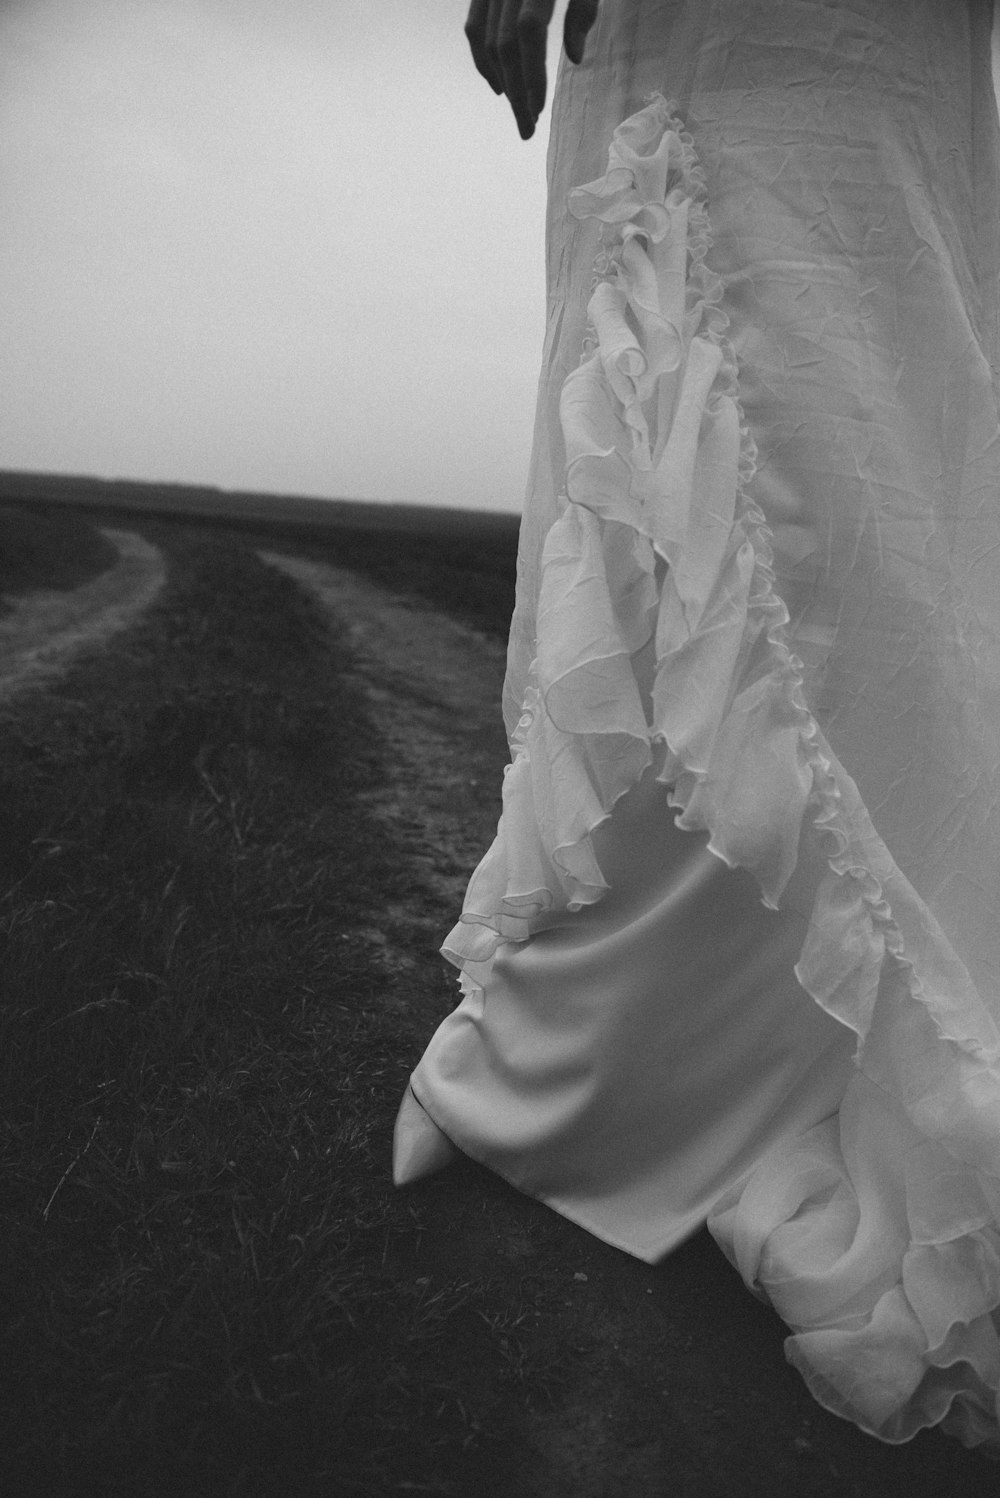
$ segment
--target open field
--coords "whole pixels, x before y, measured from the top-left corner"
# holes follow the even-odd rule
[[[60,524],[75,525],[79,536],[86,526],[85,516],[103,512],[217,521],[244,529],[253,525],[301,537],[349,530],[372,533],[472,541],[478,545],[516,546],[519,517],[513,513],[411,505],[227,491],[212,487],[61,476],[22,471],[0,470],[0,503],[16,506],[29,504],[37,515],[46,508]],[[54,562],[66,549],[50,539]]]
[[[330,531],[46,505],[0,506],[0,537],[19,535],[1,591],[77,588],[115,560],[88,520],[136,532],[165,559],[166,582],[140,615],[70,661],[67,672],[0,702],[0,1066],[3,1070],[0,1296],[4,1305],[0,1490],[6,1498],[195,1498],[226,1494],[318,1498],[423,1493],[468,1498],[796,1498],[953,1498],[991,1490],[999,1469],[935,1434],[888,1449],[818,1409],[782,1356],[782,1324],[751,1296],[704,1233],[654,1269],[607,1247],[468,1161],[401,1193],[388,1179],[393,1116],[410,1069],[457,990],[436,949],[455,918],[466,878],[494,832],[505,747],[498,709],[503,646],[513,593],[514,529],[461,523],[449,534],[346,523]],[[285,571],[260,553],[297,558]]]

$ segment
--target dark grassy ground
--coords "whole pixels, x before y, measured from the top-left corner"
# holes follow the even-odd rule
[[[414,1479],[478,1482],[484,1412],[461,1369],[490,1384],[509,1367],[484,1287],[467,1279],[436,1289],[412,1271],[426,1206],[391,1190],[386,1176],[392,1115],[427,1018],[398,1004],[369,945],[354,934],[409,878],[398,849],[373,833],[358,797],[380,774],[380,747],[356,693],[342,684],[337,640],[288,581],[263,566],[239,541],[145,526],[171,554],[171,587],[138,631],[75,670],[65,686],[21,699],[1,714],[0,857],[3,890],[3,1186],[2,1301],[14,1310],[3,1353],[5,1427],[0,1442],[4,1493],[383,1492]],[[414,986],[445,996],[440,959],[427,951]],[[485,1445],[503,1440],[502,1418]]]
[[[0,1064],[3,1090],[0,1275],[4,1322],[0,1493],[103,1498],[430,1493],[469,1498],[620,1498],[894,1494],[941,1498],[991,1491],[998,1471],[936,1435],[893,1451],[818,1411],[783,1358],[781,1324],[749,1295],[703,1234],[654,1270],[604,1246],[468,1162],[403,1193],[388,1177],[392,1119],[410,1068],[454,996],[453,978],[428,941],[402,933],[385,952],[364,935],[417,877],[412,835],[373,824],[365,799],[384,773],[382,742],[350,677],[347,645],[286,578],[258,562],[250,535],[143,520],[141,529],[169,554],[169,584],[140,625],[73,669],[66,681],[0,708]],[[490,550],[451,554],[407,540],[405,552],[343,535],[325,553],[399,582],[503,635],[512,580]],[[443,934],[455,915],[427,894],[429,922]],[[492,792],[479,808],[485,840],[498,809]]]
[[[71,588],[113,565],[118,558],[114,547],[95,527],[84,512],[68,510],[41,511],[28,504],[5,504],[0,511],[0,594],[17,594],[38,588],[61,589]],[[0,617],[6,608],[0,595]]]

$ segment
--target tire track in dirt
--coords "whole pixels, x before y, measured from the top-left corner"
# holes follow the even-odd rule
[[[44,589],[5,598],[11,612],[0,620],[0,703],[8,700],[17,693],[60,676],[81,652],[105,641],[134,622],[158,594],[166,579],[166,563],[160,550],[135,532],[101,527],[102,532],[118,550],[119,562],[84,585],[68,591]]]
[[[347,675],[361,687],[388,749],[385,783],[361,796],[375,821],[403,843],[413,880],[411,894],[384,907],[382,926],[357,932],[370,940],[391,972],[412,966],[403,947],[417,943],[426,951],[437,949],[458,917],[471,873],[493,840],[501,808],[500,783],[508,753],[500,706],[507,651],[497,640],[440,612],[414,596],[388,592],[343,567],[263,550],[257,555],[295,580],[344,628],[355,665]]]

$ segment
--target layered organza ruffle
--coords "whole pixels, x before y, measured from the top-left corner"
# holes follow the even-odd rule
[[[475,995],[501,943],[526,940],[560,915],[599,902],[607,890],[592,835],[651,765],[665,786],[680,829],[707,833],[710,852],[755,876],[765,908],[801,910],[809,923],[794,975],[813,1000],[857,1037],[855,1067],[838,1114],[771,1151],[715,1205],[708,1226],[749,1286],[772,1303],[794,1331],[786,1349],[820,1402],[885,1440],[899,1441],[940,1420],[965,1443],[999,1445],[1000,1343],[993,1314],[1000,1301],[1000,1040],[995,1022],[937,921],[880,839],[853,780],[830,748],[805,697],[803,663],[788,644],[789,612],[775,588],[771,530],[748,492],[757,457],[740,405],[738,372],[719,280],[705,262],[711,239],[706,187],[693,145],[672,104],[658,94],[615,130],[605,175],[571,192],[570,212],[602,224],[584,356],[563,386],[559,408],[567,460],[560,514],[545,539],[536,622],[537,648],[503,786],[503,812],[496,839],[471,879],[462,915],[442,950],[461,971],[463,992]]]

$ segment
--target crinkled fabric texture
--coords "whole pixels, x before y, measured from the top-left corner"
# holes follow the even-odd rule
[[[459,1147],[610,1242],[654,1260],[705,1221],[739,1272],[789,1323],[788,1355],[821,1403],[888,1442],[939,1422],[967,1443],[1000,1447],[1000,1031],[1000,135],[991,78],[989,0],[673,0],[605,0],[583,67],[560,69],[549,158],[548,327],[504,696],[511,746],[500,826],[443,951],[460,968],[464,1000],[435,1035],[411,1082],[421,1105]]]

